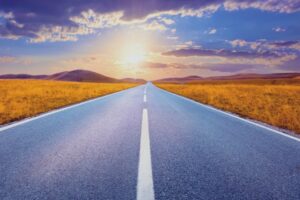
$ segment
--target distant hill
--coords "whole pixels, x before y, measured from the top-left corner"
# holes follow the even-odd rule
[[[205,78],[198,76],[189,76],[185,77],[174,77],[162,79],[156,80],[156,82],[186,82],[193,81],[202,80]]]
[[[82,70],[78,69],[80,70],[67,71],[54,74],[50,75],[38,75],[18,74],[12,74],[0,75],[0,79],[29,79],[50,80],[64,81],[85,82],[105,82],[109,83],[118,82],[146,82],[145,80],[139,79],[129,79],[131,78],[125,79],[117,79],[113,78],[94,72],[86,70]]]
[[[300,73],[283,73],[263,74],[258,74],[253,73],[249,74],[238,74],[226,76],[215,76],[203,78],[204,77],[195,76],[181,77],[177,78],[177,77],[161,79],[154,81],[157,82],[177,82],[181,83],[194,81],[201,80],[238,80],[257,79],[282,79],[286,78],[295,79],[299,79],[300,75]]]
[[[147,81],[143,79],[139,79],[129,78],[123,78],[125,79],[121,79],[119,80],[123,82],[134,83],[146,83]]]
[[[0,79],[43,79],[47,77],[47,75],[36,75],[20,74],[7,74],[3,75],[0,75]]]
[[[212,80],[231,80],[248,79],[275,79],[290,78],[294,78],[300,75],[300,73],[282,73],[264,74],[257,74],[251,73],[253,74],[239,74],[227,76],[223,76],[209,77],[205,79]]]
[[[49,76],[45,79],[50,80],[71,81],[80,82],[118,82],[118,80],[98,73],[86,70],[72,70],[74,71],[69,71],[57,73]]]

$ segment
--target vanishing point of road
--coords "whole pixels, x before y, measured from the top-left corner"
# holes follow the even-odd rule
[[[54,111],[0,128],[0,200],[17,199],[74,199],[127,200],[169,200],[218,199],[223,200],[270,199],[300,199],[300,140],[273,130],[164,91],[149,83],[137,87]]]

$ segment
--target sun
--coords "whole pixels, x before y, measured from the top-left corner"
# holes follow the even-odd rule
[[[144,55],[138,52],[135,53],[127,55],[127,57],[125,59],[128,64],[137,64],[143,61],[144,59]]]
[[[141,44],[127,44],[124,48],[122,54],[121,62],[126,65],[133,65],[135,66],[140,64],[144,61],[145,61],[146,54],[145,47]]]

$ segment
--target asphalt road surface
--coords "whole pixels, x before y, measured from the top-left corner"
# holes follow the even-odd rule
[[[178,200],[207,199],[264,199],[300,199],[300,140],[284,135],[279,132],[230,115],[159,89],[151,84],[147,84],[49,113],[0,128],[0,199],[100,199],[133,200],[174,199]]]

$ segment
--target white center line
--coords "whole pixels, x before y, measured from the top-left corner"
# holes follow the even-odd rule
[[[154,193],[153,181],[152,172],[151,156],[150,141],[149,134],[148,115],[148,111],[144,107],[143,111],[142,120],[141,137],[140,146],[139,163],[138,170],[137,191],[137,200],[155,200]]]
[[[145,102],[147,102],[147,96],[145,94],[143,100]]]

